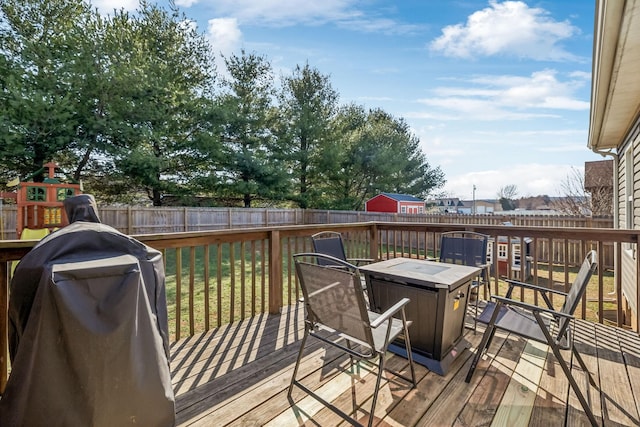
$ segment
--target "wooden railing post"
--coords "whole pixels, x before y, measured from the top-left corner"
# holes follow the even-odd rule
[[[269,314],[280,314],[283,303],[282,290],[282,263],[280,239],[280,233],[278,230],[274,230],[269,233]]]
[[[373,223],[369,228],[369,240],[370,244],[369,253],[369,258],[373,259],[377,261],[380,259],[379,248],[379,239],[377,225]]]

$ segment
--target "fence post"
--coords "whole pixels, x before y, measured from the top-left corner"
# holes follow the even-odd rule
[[[280,314],[283,303],[282,290],[282,263],[280,239],[280,234],[278,230],[269,231],[269,314]]]
[[[131,206],[128,206],[127,209],[127,233],[128,235],[132,235],[133,234],[132,219],[132,210]]]

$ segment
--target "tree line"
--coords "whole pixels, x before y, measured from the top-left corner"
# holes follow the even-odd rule
[[[441,168],[430,166],[407,122],[382,110],[355,104],[339,104],[339,93],[333,88],[329,77],[307,63],[298,66],[288,75],[276,76],[268,58],[257,53],[244,51],[224,57],[225,70],[216,70],[211,43],[173,3],[167,10],[145,0],[141,0],[135,13],[119,10],[109,15],[101,15],[85,0],[4,0],[0,7],[0,175],[5,181],[17,176],[26,177],[52,160],[104,202],[139,203],[141,197],[159,207],[170,198],[184,204],[193,204],[195,196],[207,198],[211,205],[272,206],[353,210],[362,209],[365,200],[381,192],[405,193],[424,198],[445,183]]]

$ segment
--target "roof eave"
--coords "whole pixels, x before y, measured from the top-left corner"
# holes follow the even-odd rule
[[[636,83],[637,64],[640,59],[640,45],[637,24],[634,20],[638,18],[640,0],[629,0],[625,2],[604,0],[596,0],[594,31],[591,100],[588,146],[593,151],[597,151],[619,148],[637,117],[640,106],[640,83]],[[630,85],[630,76],[634,79]]]

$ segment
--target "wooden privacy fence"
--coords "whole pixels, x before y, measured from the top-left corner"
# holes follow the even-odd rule
[[[613,221],[611,217],[599,218],[559,215],[502,215],[500,213],[481,215],[445,214],[401,214],[354,211],[347,211],[257,208],[150,207],[100,206],[99,210],[102,222],[130,235],[230,229],[312,224],[351,223],[374,221],[378,222],[427,223],[478,225],[500,225],[504,222],[510,222],[516,226],[539,227],[560,227],[613,228]],[[0,240],[16,239],[16,205],[3,205],[0,209]]]

